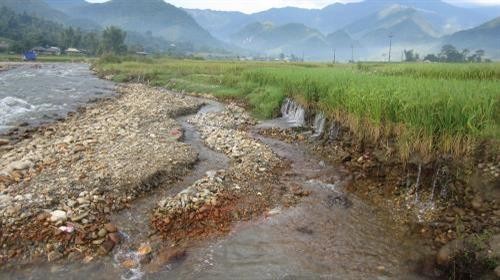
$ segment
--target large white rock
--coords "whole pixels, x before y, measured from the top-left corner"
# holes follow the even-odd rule
[[[59,222],[59,221],[63,222],[67,220],[67,215],[65,211],[59,210],[55,210],[51,212],[51,214],[50,221],[55,222]]]

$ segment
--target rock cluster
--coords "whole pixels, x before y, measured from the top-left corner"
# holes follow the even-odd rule
[[[199,113],[188,121],[197,128],[205,144],[213,150],[224,153],[232,160],[228,170],[210,171],[207,175],[176,195],[162,200],[153,215],[153,223],[157,229],[165,233],[172,228],[183,228],[183,225],[172,225],[176,223],[183,223],[190,224],[189,218],[186,222],[185,217],[199,217],[207,220],[205,212],[229,203],[226,199],[236,193],[250,192],[254,195],[262,194],[256,190],[250,189],[251,182],[269,175],[273,168],[279,165],[281,161],[272,151],[269,147],[252,138],[244,129],[256,122],[240,107],[230,103],[222,112]]]
[[[127,85],[117,88],[121,96],[91,105],[80,114],[76,114],[65,120],[40,129],[33,136],[13,145],[11,150],[0,150],[0,240],[3,246],[0,250],[1,256],[10,256],[14,250],[17,256],[28,258],[28,248],[34,239],[47,242],[59,238],[57,233],[36,234],[38,224],[42,228],[50,225],[63,228],[68,240],[76,242],[75,233],[67,229],[72,228],[96,230],[94,238],[84,238],[83,242],[94,242],[89,245],[97,247],[107,243],[98,224],[105,222],[108,214],[123,207],[133,199],[157,186],[164,181],[180,176],[196,161],[197,155],[189,146],[178,141],[183,131],[172,117],[196,111],[202,104],[198,99],[170,93],[140,85]],[[43,242],[35,242],[35,246],[46,252]],[[105,248],[112,248],[110,243]],[[90,227],[97,225],[96,229]]]
[[[204,114],[198,114],[190,120],[199,130],[202,137],[207,146],[216,151],[222,152],[234,160],[233,171],[243,178],[259,176],[259,174],[268,171],[279,163],[280,159],[274,154],[270,148],[253,138],[243,129],[250,125],[255,124],[255,122],[244,110],[244,109],[233,104],[229,104],[223,112],[211,112]]]

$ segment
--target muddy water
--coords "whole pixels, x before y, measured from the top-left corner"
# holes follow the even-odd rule
[[[149,274],[141,267],[126,269],[121,264],[123,260],[137,257],[136,249],[143,243],[154,242],[150,236],[149,215],[160,199],[167,195],[174,194],[203,176],[207,171],[226,168],[228,164],[227,158],[206,148],[201,141],[195,129],[186,122],[187,116],[179,119],[185,131],[185,142],[198,151],[200,160],[192,172],[175,185],[159,189],[146,197],[135,201],[130,208],[113,216],[112,221],[116,223],[125,239],[110,256],[85,265],[79,263],[51,264],[26,268],[17,271],[0,274],[0,278],[19,279],[422,279],[414,272],[416,262],[425,252],[415,239],[405,235],[405,229],[394,226],[386,213],[382,212],[343,192],[343,186],[349,183],[349,175],[342,170],[328,165],[310,155],[300,146],[266,138],[254,133],[254,136],[270,146],[279,155],[292,163],[292,170],[282,177],[288,184],[301,185],[312,193],[293,208],[276,208],[259,220],[237,224],[228,236],[215,240],[209,240],[187,251],[186,257],[180,262],[166,265],[154,274]],[[200,111],[217,111],[223,108],[219,103],[212,103]]]
[[[298,146],[255,135],[271,147],[276,153],[292,162],[293,171],[285,177],[290,184],[300,184],[313,193],[294,208],[270,210],[269,216],[257,221],[237,225],[229,236],[191,254],[182,266],[170,273],[173,277],[168,279],[249,279],[424,279],[415,273],[417,260],[425,253],[418,244],[404,234],[404,229],[393,226],[387,214],[376,210],[354,197],[343,192],[342,187],[350,180],[342,171],[325,165],[320,161],[310,156]]]
[[[113,95],[114,83],[99,79],[90,72],[89,64],[75,63],[24,63],[8,71],[0,72],[0,134],[20,123],[27,123],[35,125],[52,121],[66,116],[70,112],[94,99]]]

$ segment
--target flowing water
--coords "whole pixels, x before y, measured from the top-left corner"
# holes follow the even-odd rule
[[[137,257],[136,250],[140,244],[150,242],[149,213],[164,195],[174,194],[201,177],[208,171],[228,167],[228,158],[204,146],[195,128],[186,122],[187,117],[178,118],[185,131],[185,142],[198,151],[200,159],[194,170],[179,182],[167,188],[160,188],[147,196],[134,202],[131,207],[114,215],[111,219],[119,228],[126,240],[109,255],[89,264],[72,263],[36,265],[9,272],[0,272],[0,278],[11,279],[422,279],[415,271],[415,263],[425,252],[416,239],[406,235],[406,229],[393,225],[387,213],[364,203],[354,196],[343,192],[343,185],[351,183],[349,173],[337,167],[327,165],[322,161],[312,156],[301,146],[267,138],[252,131],[253,136],[271,147],[279,156],[291,162],[292,170],[281,177],[288,184],[301,185],[312,192],[295,207],[274,209],[267,215],[258,220],[236,224],[228,236],[203,242],[195,247],[188,249],[184,258],[176,264],[166,264],[154,273],[147,273],[144,268],[126,269],[119,264],[125,259]],[[210,101],[208,106],[202,107],[201,112],[222,110],[223,105]],[[283,119],[273,122],[280,123]]]
[[[8,71],[0,72],[0,133],[6,132],[10,128],[21,123],[28,123],[34,125],[52,121],[66,116],[70,112],[94,99],[112,95],[114,86],[112,82],[99,79],[91,73],[87,64],[75,63],[45,63],[43,64],[23,64]]]

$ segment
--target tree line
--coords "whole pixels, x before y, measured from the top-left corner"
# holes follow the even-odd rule
[[[62,49],[73,48],[83,50],[88,54],[92,55],[113,54],[123,54],[128,50],[125,44],[126,32],[117,27],[112,26],[100,31],[84,31],[79,28],[67,27],[57,23],[32,16],[26,13],[18,14],[4,6],[0,10],[0,39],[3,38],[10,40],[8,51],[19,53],[29,50],[36,46],[55,46]]]
[[[485,51],[480,49],[472,52],[468,49],[464,49],[460,51],[454,46],[450,44],[447,44],[442,46],[440,53],[436,54],[430,54],[426,55],[423,59],[424,61],[439,62],[457,63],[464,62],[478,62],[476,63],[485,62],[489,62],[489,59],[484,59]],[[420,60],[420,55],[413,50],[403,50],[404,57],[404,61],[411,62]]]

